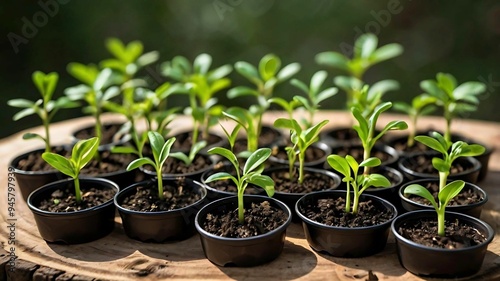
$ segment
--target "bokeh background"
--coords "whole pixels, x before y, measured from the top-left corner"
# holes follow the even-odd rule
[[[17,110],[6,105],[7,100],[17,97],[37,99],[39,95],[31,81],[31,73],[36,70],[59,72],[61,78],[55,95],[62,95],[64,88],[78,84],[66,71],[68,62],[95,63],[111,56],[103,46],[107,37],[117,37],[124,41],[141,40],[145,46],[145,51],[158,50],[161,55],[160,62],[166,61],[177,55],[183,55],[191,60],[200,53],[206,52],[213,56],[215,66],[243,60],[256,64],[263,55],[272,52],[281,57],[283,63],[300,62],[303,70],[295,77],[307,82],[313,73],[322,68],[313,61],[318,52],[331,51],[348,52],[356,37],[365,32],[375,33],[379,38],[379,46],[395,42],[404,46],[404,55],[372,67],[364,76],[366,82],[372,83],[382,79],[396,79],[401,83],[401,90],[386,94],[385,100],[409,101],[413,96],[422,93],[418,85],[421,80],[433,78],[437,72],[448,72],[454,74],[459,83],[474,80],[486,83],[488,90],[482,97],[479,111],[463,117],[500,122],[500,2],[496,0],[471,1],[422,1],[400,0],[359,1],[317,0],[306,1],[292,0],[221,0],[105,1],[45,0],[35,1],[3,1],[1,8],[1,28],[4,39],[0,49],[1,63],[0,86],[1,121],[0,137],[5,137],[25,128],[40,125],[39,120],[33,116],[14,123],[11,118]],[[141,76],[147,77],[153,87],[167,79],[160,76],[159,64],[142,71]],[[323,104],[323,108],[339,109],[344,107],[345,95],[341,93]],[[300,92],[286,83],[276,88],[276,96],[287,98]],[[59,120],[80,116],[81,112],[77,109],[61,111],[54,119]],[[234,85],[249,85],[234,71],[230,76]],[[328,84],[333,85],[333,77],[343,73],[333,69],[327,69],[329,73]],[[225,99],[225,93],[219,93],[220,102],[230,105],[243,102]],[[172,103],[185,104],[185,100],[179,97]],[[14,36],[20,41],[12,44]],[[35,29],[28,30],[31,23]]]

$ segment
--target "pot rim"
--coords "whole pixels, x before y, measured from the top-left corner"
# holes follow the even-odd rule
[[[250,237],[240,238],[224,237],[218,236],[204,230],[199,224],[199,220],[201,220],[200,215],[203,211],[205,211],[217,203],[224,201],[230,201],[237,200],[237,196],[232,196],[215,200],[215,201],[209,203],[199,210],[197,213],[194,221],[196,230],[203,236],[206,238],[220,241],[237,242],[235,241],[247,242],[256,241],[261,239],[266,236],[271,236],[280,232],[286,229],[290,224],[292,220],[292,216],[290,208],[280,201],[274,198],[260,195],[248,195],[246,194],[242,197],[247,198],[263,199],[261,201],[274,201],[288,216],[287,220],[283,224],[276,228],[266,233]]]
[[[397,164],[400,171],[407,174],[417,177],[422,178],[439,178],[439,174],[422,173],[414,171],[404,165],[409,159],[418,156],[423,155],[428,156],[441,155],[437,152],[433,151],[425,151],[427,152],[420,153],[418,152],[410,154],[405,157],[403,157],[399,160]],[[478,160],[470,156],[460,157],[457,161],[461,159],[465,161],[469,161],[474,166],[471,168],[459,173],[450,174],[449,177],[458,177],[470,174],[476,172],[480,170],[482,165]]]
[[[54,186],[65,184],[68,182],[73,182],[73,178],[64,179],[49,183],[38,188],[29,194],[26,202],[30,210],[38,215],[55,217],[56,216],[67,216],[68,214],[77,215],[83,215],[113,204],[114,197],[103,203],[99,205],[88,208],[83,210],[68,212],[53,212],[42,210],[32,204],[33,197],[37,196],[40,193],[47,188],[55,188]],[[92,178],[88,177],[86,178],[79,178],[81,185],[85,182],[98,182],[102,183],[107,186],[111,187],[115,189],[115,196],[121,191],[118,185],[112,181],[102,178]]]
[[[315,221],[308,218],[299,211],[299,204],[307,198],[313,196],[323,193],[323,194],[330,193],[345,193],[348,191],[342,190],[325,190],[323,191],[319,191],[308,193],[303,196],[296,202],[295,206],[295,210],[300,219],[305,223],[320,228],[331,230],[356,231],[367,230],[375,228],[380,228],[391,225],[392,222],[398,217],[398,213],[397,209],[393,204],[386,200],[377,196],[369,194],[363,193],[360,198],[366,197],[380,201],[384,205],[388,205],[393,212],[393,217],[387,221],[380,224],[370,226],[360,227],[349,227],[331,226],[320,223]]]
[[[489,244],[493,239],[495,235],[494,229],[487,223],[477,218],[461,213],[454,212],[450,212],[446,211],[445,214],[450,215],[457,217],[463,217],[467,220],[472,221],[481,225],[486,229],[486,233],[481,233],[486,236],[486,240],[482,243],[472,246],[464,248],[456,249],[449,249],[432,247],[420,244],[406,238],[400,235],[396,230],[396,225],[399,221],[403,222],[405,218],[416,216],[416,218],[426,217],[424,218],[436,217],[436,212],[433,210],[419,210],[417,211],[412,211],[402,214],[392,221],[391,227],[391,231],[394,236],[396,240],[414,247],[436,252],[459,252],[470,251],[484,246]]]
[[[44,171],[31,171],[23,170],[16,168],[18,162],[24,159],[30,154],[35,153],[41,151],[45,151],[45,148],[39,147],[41,148],[36,148],[22,153],[18,155],[12,159],[11,160],[8,165],[10,167],[15,170],[13,171],[16,173],[26,175],[34,175],[55,174],[62,174],[61,172],[55,169]],[[50,147],[52,148],[61,147],[67,150],[70,144],[62,144],[60,145],[54,145]]]
[[[419,179],[413,180],[403,184],[398,191],[398,195],[402,201],[403,200],[408,203],[414,205],[424,208],[428,208],[433,209],[432,205],[425,205],[418,202],[412,200],[404,196],[404,189],[408,186],[412,184],[419,184],[422,182],[439,182],[439,178],[425,178],[423,179]],[[484,200],[471,204],[464,205],[460,205],[446,206],[446,210],[447,209],[471,208],[483,205],[488,201],[488,196],[486,192],[481,188],[477,185],[469,182],[465,182],[464,188],[468,186],[477,191],[482,195],[483,199]],[[454,181],[449,179],[447,183]]]
[[[192,204],[184,207],[165,211],[151,212],[144,212],[132,210],[122,207],[118,201],[118,197],[124,193],[129,191],[137,186],[150,184],[150,183],[158,181],[155,177],[154,179],[146,180],[132,184],[117,192],[113,200],[113,202],[118,211],[123,212],[129,214],[141,215],[154,216],[159,216],[167,214],[171,214],[176,212],[180,212],[187,211],[188,209],[198,205],[203,202],[206,198],[207,194],[206,188],[200,183],[196,181],[189,178],[183,178],[184,181],[191,181],[191,185],[194,187],[198,187],[202,195],[200,199]],[[179,178],[175,178],[169,177],[167,178],[163,178],[165,188],[165,181],[171,182],[179,180]]]

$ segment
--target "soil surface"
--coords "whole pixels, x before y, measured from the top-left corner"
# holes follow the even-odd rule
[[[46,162],[42,157],[44,150],[27,154],[27,158],[20,160],[14,168],[25,171],[54,171],[55,169]],[[66,156],[72,153],[63,147],[59,146],[52,148],[51,152]]]
[[[351,228],[358,227],[364,227],[378,225],[390,220],[395,216],[393,212],[378,204],[374,204],[371,200],[359,202],[359,207],[357,215],[345,212],[345,198],[341,197],[333,198],[318,199],[312,204],[300,207],[299,211],[310,219],[325,225],[341,227],[347,227]]]
[[[350,128],[340,128],[336,129],[333,129],[329,131],[327,131],[327,135],[337,141],[348,142],[356,143],[360,143],[360,141],[359,137],[357,133],[354,129]]]
[[[157,181],[151,182],[144,186],[136,186],[136,192],[124,198],[120,205],[125,208],[128,209],[141,212],[155,212],[166,211],[183,208],[193,204],[200,200],[201,200],[201,195],[192,191],[191,187],[188,187],[181,181],[175,186],[164,183],[164,190],[163,194],[165,198],[162,201],[158,196]]]
[[[479,194],[474,193],[472,188],[465,186],[459,194],[452,199],[450,201],[447,206],[461,206],[468,205],[480,202],[484,200]],[[430,182],[423,186],[429,190],[437,202],[438,202],[439,185],[438,182]],[[408,198],[418,203],[425,205],[431,205],[431,203],[426,199],[419,196],[413,195],[409,195]]]
[[[230,238],[242,238],[255,236],[267,233],[277,228],[285,223],[288,217],[282,210],[274,207],[267,201],[264,201],[259,204],[252,203],[250,208],[245,208],[244,223],[240,224],[238,220],[238,211],[237,209],[220,213],[211,213],[207,214],[206,219],[202,227],[206,231],[215,235]]]
[[[326,155],[325,151],[317,147],[311,146],[307,148],[305,155],[305,162],[311,162],[316,161],[326,156]],[[281,160],[287,161],[288,163],[288,156],[284,146],[273,146],[272,149],[272,153],[271,155]],[[298,165],[298,156],[296,164]]]
[[[102,132],[101,145],[108,144],[119,141],[124,135],[119,131],[122,129],[123,124],[102,124]],[[86,139],[90,138],[95,136],[95,128],[94,126],[82,129],[74,133],[74,137],[79,140]]]
[[[398,151],[403,152],[407,154],[419,153],[423,152],[430,151],[430,148],[419,142],[415,141],[413,145],[413,146],[410,147],[408,146],[406,138],[404,139],[400,139],[396,141],[390,143],[391,146]]]
[[[336,183],[334,179],[324,174],[319,173],[315,173],[304,171],[304,180],[302,184],[299,184],[297,178],[290,179],[290,175],[287,167],[286,169],[274,171],[267,174],[275,181],[275,191],[285,193],[306,193],[323,190],[332,189]],[[298,170],[296,169],[295,175],[298,177]]]
[[[432,166],[432,158],[436,156],[436,155],[429,154],[423,155],[415,155],[406,159],[408,160],[404,162],[406,167],[411,170],[420,173],[438,175],[438,171]],[[453,162],[452,166],[450,170],[450,174],[458,174],[473,168],[473,164],[465,159],[461,159],[459,158]]]
[[[51,212],[71,212],[83,210],[103,204],[110,200],[112,200],[116,192],[116,190],[112,188],[100,188],[81,186],[82,199],[81,203],[77,203],[75,197],[75,192],[73,184],[68,184],[68,187],[54,191],[49,198],[42,200],[40,203],[39,209]]]
[[[190,165],[187,165],[182,161],[172,157],[167,158],[162,168],[162,174],[188,174],[198,172],[206,169],[210,167],[213,163],[208,156],[203,156],[205,155],[198,154]],[[156,173],[153,167],[149,165],[145,165],[143,168],[153,173]]]
[[[423,245],[432,247],[450,249],[457,249],[464,248],[480,244],[487,240],[476,228],[475,228],[465,224],[457,220],[451,221],[445,221],[445,237],[437,236],[437,221],[429,219],[419,219],[406,222],[399,228],[398,233],[404,237],[410,240]]]

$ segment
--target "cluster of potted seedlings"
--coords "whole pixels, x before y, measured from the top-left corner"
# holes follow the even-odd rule
[[[315,251],[339,257],[360,257],[372,255],[384,249],[390,230],[396,239],[397,252],[401,265],[414,274],[452,277],[472,275],[480,269],[487,247],[494,237],[493,229],[478,218],[488,195],[474,183],[486,176],[488,158],[492,150],[450,132],[452,120],[461,113],[475,110],[485,86],[477,81],[459,84],[451,74],[438,73],[435,80],[422,80],[421,87],[425,93],[414,98],[411,104],[382,102],[384,93],[399,88],[397,81],[385,80],[369,85],[362,80],[364,72],[373,65],[400,55],[403,47],[395,43],[380,47],[374,34],[364,34],[357,40],[353,59],[336,52],[324,52],[315,56],[318,64],[344,70],[348,75],[335,77],[334,84],[345,92],[354,126],[325,130],[328,120],[318,122],[315,114],[323,101],[331,99],[339,90],[335,87],[325,88],[326,71],[317,71],[308,84],[292,78],[300,69],[298,62],[281,67],[280,58],[271,54],[264,56],[257,66],[241,61],[234,64],[234,69],[254,86],[238,86],[230,89],[232,66],[227,64],[211,70],[212,58],[206,54],[199,55],[192,63],[180,55],[162,64],[162,72],[170,80],[152,91],[146,80],[135,77],[140,69],[159,60],[157,52],[143,53],[142,43],[135,41],[125,45],[117,39],[109,39],[105,45],[113,56],[97,65],[69,64],[68,72],[83,83],[65,90],[65,96],[53,100],[58,74],[35,72],[32,80],[43,97],[36,102],[20,99],[9,100],[9,105],[22,108],[14,120],[36,113],[44,123],[45,135],[25,134],[24,139],[41,138],[46,148],[21,155],[12,160],[20,190],[33,214],[42,238],[49,242],[82,243],[101,238],[113,231],[116,209],[120,215],[125,233],[132,239],[158,243],[170,240],[183,240],[199,232],[205,256],[218,266],[254,266],[276,259],[282,251],[288,225],[293,221],[302,223],[307,242]],[[85,111],[95,116],[95,127],[75,132],[75,141],[67,146],[53,146],[50,140],[50,121],[59,109],[80,107],[83,102]],[[182,110],[167,104],[168,97],[175,94],[186,95],[190,105],[182,113],[192,117],[192,130],[171,133],[169,125]],[[437,108],[441,109],[447,125],[444,132],[414,132],[418,118]],[[390,137],[389,131],[409,129],[406,122],[397,119],[380,127],[378,117],[392,107],[408,114],[411,125],[407,137]],[[225,89],[229,99],[252,95],[257,102],[246,108],[218,105],[215,94]],[[273,96],[275,86],[288,80],[303,93],[288,100]],[[125,124],[101,124],[101,114],[104,110],[125,116]],[[265,123],[263,115],[274,105],[281,107],[287,116]],[[221,123],[221,128],[223,135],[210,128]]]

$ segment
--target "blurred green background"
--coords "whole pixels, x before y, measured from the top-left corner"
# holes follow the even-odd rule
[[[272,52],[281,57],[283,63],[300,62],[303,70],[295,77],[307,82],[313,73],[322,68],[314,62],[314,55],[323,51],[348,52],[356,37],[365,32],[375,33],[379,38],[379,44],[400,43],[404,48],[404,55],[372,67],[364,76],[366,82],[371,83],[384,79],[396,79],[401,83],[401,90],[386,94],[385,100],[408,100],[421,92],[419,85],[420,80],[434,78],[437,72],[448,72],[454,74],[459,83],[472,80],[481,81],[487,84],[487,93],[482,95],[479,110],[465,118],[500,121],[498,110],[500,103],[500,4],[497,0],[479,1],[367,1],[331,1],[327,0],[305,1],[248,0],[122,1],[115,0],[101,1],[48,0],[32,1],[23,0],[2,2],[1,28],[4,40],[0,49],[2,68],[0,79],[2,87],[0,114],[4,125],[0,128],[0,137],[8,136],[22,129],[40,125],[40,121],[34,116],[15,122],[10,119],[17,110],[6,105],[6,101],[17,96],[35,100],[40,96],[30,80],[34,70],[55,71],[61,75],[56,95],[62,95],[64,88],[78,84],[66,71],[68,62],[96,63],[110,56],[104,48],[104,40],[109,37],[117,37],[124,41],[142,40],[146,51],[158,50],[161,54],[160,63],[182,54],[191,60],[197,55],[204,52],[211,54],[214,59],[213,66],[244,60],[254,64],[264,55]],[[160,74],[159,63],[144,70],[140,75],[148,78],[153,87],[166,80]],[[343,109],[346,96],[342,93],[324,103],[323,108]],[[277,87],[276,96],[287,97],[300,93],[287,83]],[[82,115],[79,109],[60,111],[55,121]],[[234,85],[249,85],[234,71],[230,76]],[[218,94],[220,101],[226,104],[242,103],[242,100],[227,101],[223,92]],[[343,73],[329,68],[328,84],[332,85],[333,77]],[[186,104],[185,98],[177,98],[173,103]]]

